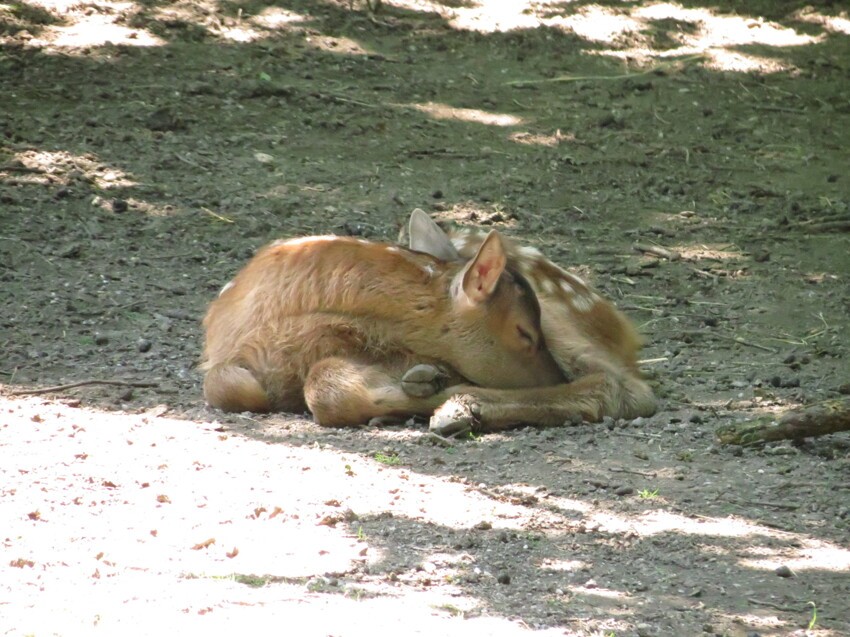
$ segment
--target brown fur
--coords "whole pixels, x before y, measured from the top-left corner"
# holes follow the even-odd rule
[[[230,411],[311,410],[319,423],[330,425],[356,424],[387,415],[429,414],[451,394],[444,392],[425,398],[410,397],[401,390],[400,378],[414,364],[430,363],[446,371],[449,384],[470,383],[503,389],[550,385],[563,381],[563,374],[547,350],[541,334],[537,299],[505,269],[506,260],[499,235],[491,232],[469,260],[449,263],[399,247],[340,237],[316,237],[277,242],[261,250],[211,304],[204,321],[206,340],[202,367],[206,372],[204,391],[209,404]]]

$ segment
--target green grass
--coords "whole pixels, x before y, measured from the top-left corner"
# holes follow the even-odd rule
[[[401,464],[401,459],[395,453],[387,454],[380,452],[376,452],[374,455],[374,459],[378,462],[390,466],[395,466]]]
[[[648,489],[644,489],[638,492],[639,497],[643,499],[654,499],[658,497],[659,492],[658,488],[650,492]]]

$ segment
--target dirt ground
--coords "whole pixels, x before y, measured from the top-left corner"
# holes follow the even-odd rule
[[[0,563],[0,635],[167,634],[634,636],[850,635],[850,437],[846,434],[744,449],[718,445],[717,428],[848,393],[850,358],[850,18],[837,2],[571,2],[386,0],[375,13],[360,1],[0,1]],[[327,232],[393,240],[415,206],[457,223],[500,228],[589,279],[632,317],[647,339],[643,366],[660,396],[661,410],[651,418],[544,429],[528,427],[439,446],[420,422],[389,428],[321,429],[305,415],[224,415],[204,407],[198,363],[204,307],[256,248],[275,238]],[[139,385],[92,385],[24,397],[13,392],[94,379]],[[677,261],[636,251],[636,243],[677,251]]]

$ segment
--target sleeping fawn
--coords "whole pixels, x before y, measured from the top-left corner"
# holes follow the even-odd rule
[[[542,384],[538,387],[519,391],[501,388],[485,381],[478,387],[451,387],[452,399],[440,407],[431,420],[431,429],[444,433],[471,426],[481,431],[496,430],[520,423],[534,423],[556,425],[580,419],[598,420],[605,416],[630,418],[654,414],[656,402],[652,390],[642,379],[637,368],[637,356],[641,341],[633,326],[625,316],[578,277],[553,264],[534,248],[520,246],[509,240],[502,239],[510,271],[529,282],[540,304],[543,339],[566,380],[556,385]],[[486,235],[473,230],[459,229],[450,232],[448,243],[438,238],[447,236],[422,210],[416,210],[411,216],[409,238],[411,248],[433,254],[444,260],[461,262],[481,247]]]
[[[501,236],[494,231],[479,239],[469,258],[460,258],[446,235],[439,233],[417,239],[416,251],[392,245],[342,237],[309,237],[275,242],[259,251],[210,305],[204,321],[206,336],[202,366],[205,371],[204,392],[208,404],[229,411],[311,411],[319,424],[336,426],[360,424],[375,418],[429,415],[452,395],[475,385],[501,390],[562,386],[567,377],[548,349],[542,335],[539,303],[525,277],[507,267],[508,259]]]

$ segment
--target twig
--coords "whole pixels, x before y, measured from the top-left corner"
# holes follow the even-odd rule
[[[228,223],[235,223],[234,221],[219,214],[205,207],[201,207],[202,211],[221,221]]]
[[[609,81],[627,79],[645,76],[675,66],[675,65],[705,58],[704,54],[697,54],[695,55],[686,57],[659,64],[645,71],[634,73],[629,73],[611,76],[577,76],[567,75],[537,80],[517,80],[506,82],[506,85],[519,87],[536,84],[560,82],[583,81]]]
[[[682,258],[680,253],[658,246],[643,244],[636,244],[633,246],[636,251],[645,253],[664,258],[670,261],[677,261]]]
[[[736,505],[748,507],[759,506],[791,511],[799,509],[799,505],[787,503],[777,503],[766,501],[750,501],[730,499],[729,502]]]
[[[131,382],[112,380],[107,380],[91,379],[67,384],[37,389],[10,391],[10,395],[18,396],[29,395],[38,395],[48,393],[60,392],[65,390],[87,385],[112,385],[130,387],[158,387],[158,383],[148,382]]]
[[[455,442],[449,438],[444,437],[432,431],[426,433],[426,437],[446,447],[453,447],[455,444]]]
[[[801,609],[792,607],[784,606],[768,601],[764,601],[752,598],[748,598],[748,602],[758,606],[763,606],[786,612],[791,612],[795,613],[800,612]]]
[[[613,467],[609,469],[612,473],[624,473],[638,475],[645,477],[649,477],[653,478],[657,477],[657,472],[644,472],[637,470],[628,469],[624,468]]]
[[[740,344],[772,353],[777,353],[776,349],[747,341],[740,337],[729,336],[708,330],[686,330],[682,332],[687,335],[698,336],[707,336]]]

